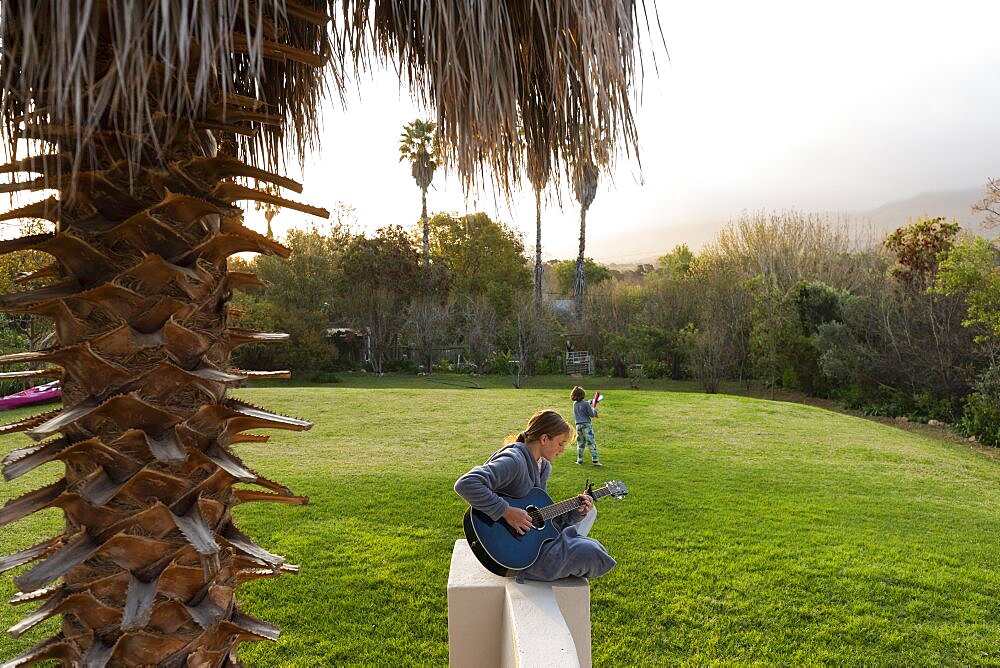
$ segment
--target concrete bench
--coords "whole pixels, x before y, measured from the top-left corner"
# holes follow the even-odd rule
[[[520,584],[487,571],[476,559],[465,539],[455,541],[448,583],[448,619],[450,667],[501,668],[539,666],[580,666],[587,668],[591,666],[590,602],[589,582],[585,579],[574,577],[551,582],[531,582]]]

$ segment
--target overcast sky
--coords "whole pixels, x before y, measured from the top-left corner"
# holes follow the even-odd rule
[[[746,209],[796,209],[804,211],[859,211],[924,192],[976,188],[1000,174],[1000,0],[907,1],[845,0],[833,4],[787,0],[656,2],[670,59],[658,52],[659,74],[649,61],[638,113],[642,173],[636,163],[619,165],[612,179],[605,178],[588,216],[588,255],[602,260],[627,262],[667,250],[677,243],[693,239],[695,227],[710,228]],[[355,207],[360,228],[371,230],[389,224],[413,225],[419,217],[420,197],[407,165],[398,162],[398,138],[403,124],[423,114],[390,74],[378,73],[357,82],[361,96],[349,95],[346,110],[332,103],[324,115],[323,152],[308,159],[301,200],[333,209],[339,201]],[[483,211],[522,230],[528,247],[534,246],[534,201],[530,192],[518,195],[509,205],[496,201],[490,191],[466,199],[456,179],[438,173],[427,199],[430,211]],[[554,201],[543,213],[543,253],[546,258],[576,256],[579,213],[570,197],[561,210]],[[274,221],[277,230],[309,224],[307,217],[285,210]],[[264,220],[251,212],[247,221],[259,230]]]

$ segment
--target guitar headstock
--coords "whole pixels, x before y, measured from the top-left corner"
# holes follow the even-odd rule
[[[623,482],[616,480],[605,482],[604,488],[605,487],[610,495],[619,499],[628,494],[628,490]]]

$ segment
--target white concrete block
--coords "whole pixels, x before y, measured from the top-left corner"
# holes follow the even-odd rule
[[[448,609],[450,665],[454,668],[504,668],[542,666],[591,667],[590,593],[588,581],[582,578],[570,578],[548,583],[532,582],[521,584],[489,572],[479,564],[465,540],[457,540],[453,551],[448,588]]]
[[[512,582],[508,585],[503,630],[506,641],[502,645],[501,665],[505,667],[558,666],[569,668],[578,668],[580,664],[573,637],[566,623],[550,583],[523,583]]]
[[[480,564],[468,546],[467,540],[456,541],[451,562],[448,585],[448,608],[449,662],[453,668],[475,667],[500,668],[500,630],[503,619],[505,590],[508,579],[489,572]]]
[[[571,577],[549,583],[555,596],[557,603],[574,641],[580,666],[588,668],[592,665],[592,647],[590,601],[590,592],[589,583],[585,578]]]

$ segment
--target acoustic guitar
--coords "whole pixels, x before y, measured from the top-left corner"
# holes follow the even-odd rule
[[[521,535],[502,518],[495,521],[485,514],[471,507],[466,511],[463,522],[465,534],[472,552],[485,568],[498,575],[510,577],[529,567],[537,560],[543,546],[557,537],[559,532],[550,521],[570,512],[576,512],[583,503],[578,496],[556,503],[541,488],[534,488],[525,497],[515,498],[499,495],[510,505],[527,511],[532,519],[534,527]],[[609,496],[620,499],[629,492],[621,481],[610,481],[596,490],[589,483],[586,493],[596,500]]]

